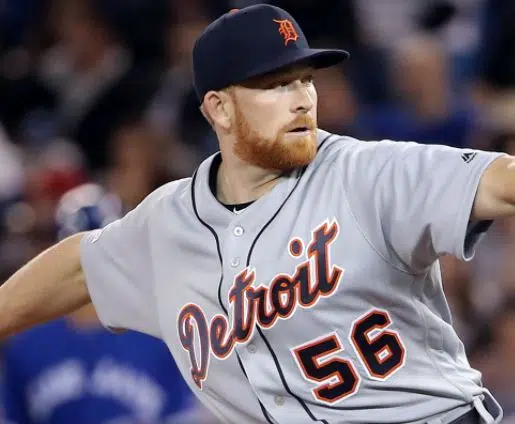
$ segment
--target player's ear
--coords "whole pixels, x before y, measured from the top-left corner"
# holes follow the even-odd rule
[[[210,91],[205,95],[203,103],[202,111],[207,120],[211,123],[212,126],[216,126],[224,130],[228,130],[232,124],[231,113],[232,108],[229,95],[222,91]]]

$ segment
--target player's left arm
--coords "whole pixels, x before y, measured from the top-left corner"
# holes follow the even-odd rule
[[[450,254],[462,260],[471,260],[477,245],[495,218],[515,214],[515,158],[500,152],[491,152],[469,149],[461,149],[440,145],[426,145],[410,142],[385,141],[356,144],[342,155],[343,191],[355,217],[359,219],[360,228],[377,251],[394,266],[409,272],[425,272],[441,255]]]
[[[480,179],[472,210],[471,215],[471,220],[488,220],[508,216],[515,215],[515,156],[505,155],[494,160],[485,170]]]

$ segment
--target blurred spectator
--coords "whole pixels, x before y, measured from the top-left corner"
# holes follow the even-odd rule
[[[351,2],[355,4],[360,34],[366,49],[360,60],[359,72],[357,76],[358,92],[362,101],[367,104],[389,101],[388,59],[393,49],[406,37],[412,35],[416,27],[416,15],[420,8],[420,2],[416,1],[394,0],[359,0]],[[352,58],[354,55],[351,50]]]
[[[6,133],[0,125],[0,170],[0,213],[0,278],[2,278],[15,268],[19,261],[13,258],[18,256],[20,251],[19,247],[8,243],[9,234],[11,230],[10,216],[12,215],[13,206],[19,203],[23,195],[26,178],[23,154],[23,151],[16,146],[12,144]]]
[[[212,21],[233,8],[243,7],[252,3],[252,1],[230,0],[213,0],[209,1],[203,0],[168,0],[170,4],[174,22],[178,23],[194,21],[201,19]]]
[[[479,28],[478,21],[481,11],[481,7],[485,0],[427,0],[421,1],[387,0],[378,2],[373,0],[360,0],[355,1],[360,30],[362,34],[363,41],[368,47],[367,61],[377,75],[373,75],[369,68],[366,78],[361,87],[366,90],[366,82],[372,80],[376,94],[372,101],[384,101],[389,99],[390,93],[385,89],[388,84],[388,63],[390,56],[405,39],[409,39],[415,35],[423,35],[437,38],[442,44],[445,54],[449,56],[450,90],[461,92],[468,84],[475,74],[475,55],[479,42]]]
[[[365,122],[361,120],[360,111],[361,106],[356,96],[352,85],[347,75],[344,67],[333,66],[333,67],[317,70],[315,74],[315,84],[318,95],[318,123],[319,127],[331,132],[357,137],[367,137],[369,134]]]
[[[192,393],[176,367],[166,345],[161,341],[152,337],[131,331],[116,335],[103,328],[91,304],[65,317],[34,328],[9,339],[4,348],[4,406],[7,422],[19,424],[83,423],[98,424],[154,424],[172,422],[179,424],[196,424],[212,418],[195,401]],[[102,227],[122,215],[121,203],[117,197],[104,191],[98,184],[85,184],[68,191],[60,200],[55,216],[57,238],[61,239],[76,232]]]
[[[57,95],[56,118],[59,131],[78,142],[86,155],[88,166],[94,170],[103,169],[108,165],[108,150],[111,137],[123,122],[136,118],[141,114],[156,88],[160,71],[144,64],[134,63],[129,49],[123,43],[109,18],[108,7],[109,3],[98,0],[62,0],[56,4],[56,26],[59,36],[59,42],[43,57],[40,73],[44,82]]]
[[[169,27],[166,40],[167,50],[168,66],[145,114],[145,120],[156,136],[163,139],[168,154],[167,163],[171,178],[183,177],[189,175],[205,156],[213,152],[216,148],[216,141],[213,137],[211,128],[202,115],[199,109],[200,104],[197,98],[192,84],[191,61],[191,51],[196,38],[209,22],[202,17],[197,17],[188,21],[172,22]]]
[[[449,56],[452,79],[452,83],[453,91],[458,92],[468,91],[471,82],[476,75],[477,69],[475,58],[480,41],[480,27],[478,23],[480,18],[485,0],[454,0],[450,1],[438,0],[433,0],[433,27],[438,26],[437,33],[444,46],[446,52]]]
[[[8,203],[19,197],[19,196],[23,189],[25,177],[23,162],[22,151],[12,143],[7,134],[0,124],[0,168],[2,171],[0,174],[0,208],[3,214]]]
[[[391,51],[400,42],[407,37],[412,35],[417,28],[417,17],[421,9],[421,2],[417,1],[393,0],[384,0],[379,2],[374,0],[360,0],[355,2],[360,28],[363,33],[367,43],[383,51]]]
[[[163,42],[171,17],[173,0],[104,0],[101,2],[106,5],[109,23],[113,28],[120,42],[129,50],[135,65],[146,64],[154,64],[158,66],[165,60],[166,50]]]
[[[64,137],[74,140],[85,153],[88,168],[96,172],[102,172],[108,165],[108,153],[111,136],[123,122],[140,117],[157,87],[162,70],[160,60],[134,61],[133,52],[137,47],[127,44],[127,37],[119,27],[120,16],[128,14],[130,2],[91,0],[53,0],[46,18],[52,44],[22,67],[17,60],[15,67],[12,58],[0,81],[0,90],[7,100],[0,107],[0,119],[7,124],[10,134],[21,144],[43,143],[51,137]]]
[[[38,40],[34,37],[42,22],[41,18],[45,16],[48,11],[49,0],[3,0],[0,4],[0,52],[3,52],[16,49],[23,46],[27,47],[33,42]]]
[[[54,230],[54,214],[60,198],[64,193],[85,182],[88,178],[87,171],[82,153],[73,143],[63,139],[56,139],[46,144],[44,149],[34,155],[28,163],[26,170],[26,182],[24,199],[33,210],[34,220],[32,228],[30,228],[31,236],[40,240],[42,249],[53,243],[55,238]]]
[[[168,168],[167,156],[163,153],[169,150],[168,140],[158,137],[144,121],[136,121],[129,123],[125,123],[112,137],[109,155],[109,161],[111,165],[105,173],[105,184],[119,196],[126,210],[132,209],[146,197],[152,191],[172,178],[184,177],[186,175],[172,174]]]
[[[180,424],[198,424],[208,413],[201,410],[176,367],[167,348],[161,341],[136,332],[129,332],[117,335],[109,333],[102,327],[91,305],[74,313],[65,319],[40,326],[19,335],[8,342],[4,349],[4,406],[8,422],[19,424],[68,423],[113,424],[155,424],[169,422]]]
[[[399,45],[392,57],[391,75],[394,101],[369,107],[368,114],[368,125],[372,132],[374,138],[381,138],[441,144],[457,147],[467,147],[475,122],[475,113],[471,104],[465,99],[454,94],[450,87],[450,76],[448,66],[448,58],[442,48],[441,43],[432,38],[424,36],[414,36]]]
[[[0,275],[4,278],[16,270],[20,265],[28,260],[55,241],[54,226],[54,212],[60,197],[68,190],[84,182],[87,178],[88,173],[82,153],[75,144],[63,139],[56,139],[37,149],[17,148],[20,155],[18,164],[22,167],[18,172],[23,172],[15,197],[5,203],[1,221],[2,237],[0,237]]]
[[[477,57],[478,65],[479,80],[485,85],[485,89],[495,91],[508,89],[513,90],[515,87],[515,28],[513,24],[515,17],[515,3],[509,0],[488,0],[483,3],[484,8],[481,23],[481,42]]]

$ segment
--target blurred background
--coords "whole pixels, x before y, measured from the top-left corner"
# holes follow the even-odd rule
[[[56,212],[65,192],[92,182],[118,201],[122,215],[162,183],[190,175],[202,159],[217,150],[216,139],[200,113],[191,82],[190,53],[195,38],[210,21],[231,9],[251,5],[253,0],[0,0],[0,279],[4,282],[15,270],[58,239]],[[315,80],[319,94],[319,127],[363,139],[396,139],[504,151],[515,154],[515,1],[505,0],[283,0],[267,2],[283,7],[296,18],[313,46],[347,48],[353,56],[343,66],[320,71]],[[9,420],[21,423],[72,423],[59,406],[80,410],[79,394],[69,374],[80,380],[82,366],[93,375],[112,375],[111,383],[99,380],[96,395],[117,399],[118,405],[93,407],[100,414],[83,423],[192,423],[213,422],[199,407],[185,400],[165,408],[167,402],[148,408],[157,391],[178,390],[182,383],[175,371],[165,371],[175,387],[157,389],[157,375],[169,365],[149,371],[150,365],[162,352],[148,353],[148,358],[121,358],[113,346],[110,361],[132,366],[105,365],[105,350],[91,348],[93,320],[87,312],[74,321],[72,332],[53,328],[36,329],[3,346],[0,364],[2,406]],[[472,263],[465,264],[448,257],[442,259],[446,291],[454,316],[455,326],[467,348],[472,365],[482,370],[484,381],[505,408],[508,423],[515,420],[515,365],[515,219],[497,220],[481,244]],[[126,387],[142,387],[142,378],[148,390],[118,393],[115,381]],[[173,414],[194,409],[199,415],[187,418]],[[127,338],[127,346],[154,342]],[[74,352],[84,363],[79,366],[69,352]],[[86,399],[87,411],[99,400]]]

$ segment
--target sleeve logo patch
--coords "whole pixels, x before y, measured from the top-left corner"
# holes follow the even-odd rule
[[[476,157],[477,153],[475,152],[466,152],[461,155],[462,160],[466,163],[469,163]]]

